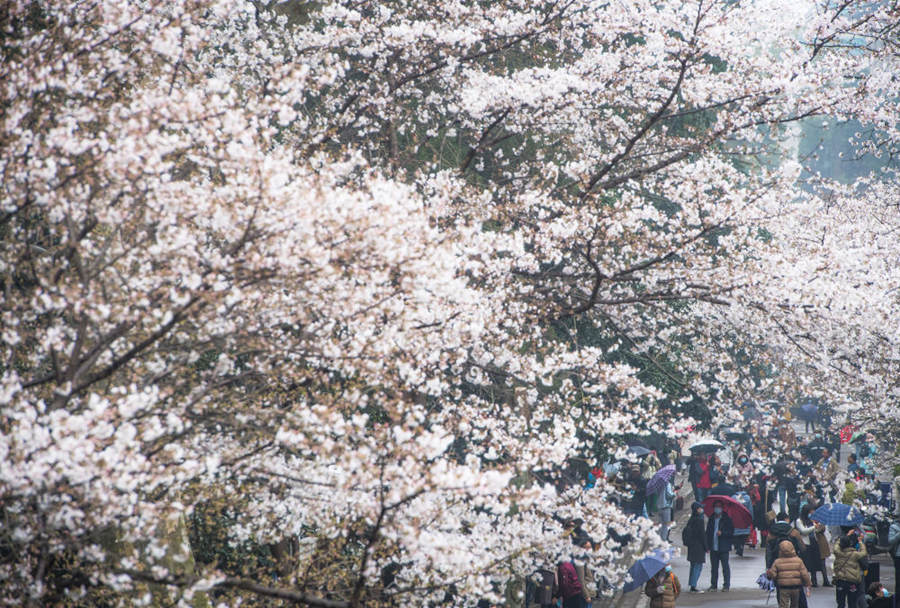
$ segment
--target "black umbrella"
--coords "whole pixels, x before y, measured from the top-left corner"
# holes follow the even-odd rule
[[[821,459],[823,447],[817,446],[808,446],[802,449],[806,457],[813,462],[817,462]]]
[[[750,433],[734,431],[729,431],[724,434],[724,437],[728,440],[732,440],[741,442],[749,440],[751,437]]]
[[[744,420],[759,419],[763,416],[762,415],[756,406],[752,401],[745,401],[742,405],[743,409],[743,413],[742,413]]]
[[[815,448],[819,449],[832,447],[830,443],[823,438],[817,437],[810,442],[807,446],[809,448]]]
[[[802,410],[799,406],[795,406],[790,408],[789,409],[791,416],[796,419],[805,419],[804,414]]]
[[[726,483],[721,483],[716,486],[710,489],[709,495],[714,495],[731,496],[737,493],[740,489],[736,486]]]

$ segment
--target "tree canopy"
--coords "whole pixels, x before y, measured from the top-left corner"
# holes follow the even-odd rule
[[[624,575],[619,535],[632,535],[631,551],[653,548],[650,522],[626,518],[602,480],[589,493],[553,483],[570,458],[616,452],[626,433],[673,433],[699,402],[719,421],[747,394],[814,392],[871,423],[896,429],[898,417],[898,187],[892,163],[851,183],[816,174],[796,146],[797,128],[812,118],[859,124],[854,153],[893,159],[898,139],[897,4],[892,2],[814,0],[792,6],[769,0],[267,2],[244,0],[96,0],[88,3],[20,0],[0,16],[0,170],[3,176],[0,200],[0,473],[2,602],[88,604],[97,597],[130,598],[161,588],[185,604],[213,589],[221,602],[259,596],[334,607],[419,600],[462,604],[505,592],[509,582],[570,549],[565,522],[578,518],[599,542],[591,558],[612,585]],[[214,514],[229,544],[261,547],[299,538],[290,572],[262,581],[227,570],[225,563],[187,561],[162,531],[199,512]]]

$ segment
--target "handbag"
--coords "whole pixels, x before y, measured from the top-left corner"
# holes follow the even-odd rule
[[[865,572],[868,571],[869,567],[869,560],[868,556],[864,556],[864,557],[858,560],[860,569],[863,573],[865,576]]]

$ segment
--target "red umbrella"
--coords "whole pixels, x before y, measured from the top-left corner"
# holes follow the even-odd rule
[[[703,500],[703,506],[705,514],[711,518],[713,515],[713,504],[721,501],[724,512],[731,518],[735,528],[739,529],[744,528],[749,528],[752,523],[752,515],[743,504],[730,497],[722,495],[712,495]]]
[[[840,431],[840,440],[842,444],[850,442],[853,434],[854,428],[852,425],[844,426]]]

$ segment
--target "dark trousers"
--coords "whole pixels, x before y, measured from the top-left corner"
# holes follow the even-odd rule
[[[562,604],[563,608],[583,608],[587,605],[584,597],[581,593],[575,595],[568,598],[564,598]]]
[[[852,583],[847,581],[837,580],[833,580],[836,596],[837,604],[837,608],[852,608],[857,608],[857,602],[863,591],[860,583]]]
[[[717,587],[718,581],[718,572],[719,564],[721,563],[723,578],[723,588],[730,588],[730,578],[729,551],[720,551],[710,550],[710,560],[711,568],[710,573],[711,579],[711,587]]]

